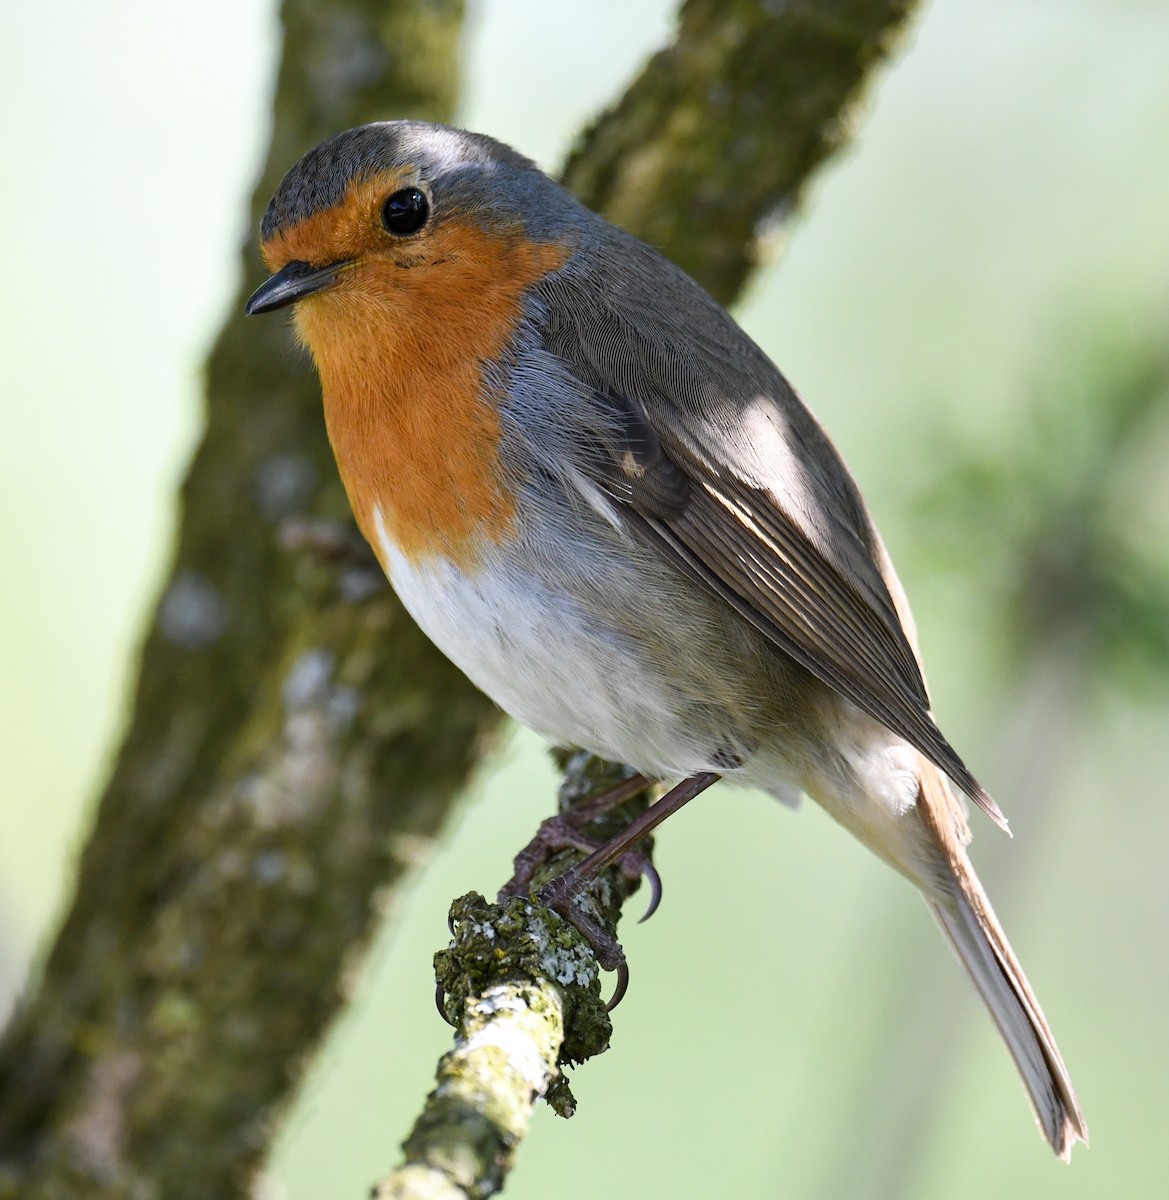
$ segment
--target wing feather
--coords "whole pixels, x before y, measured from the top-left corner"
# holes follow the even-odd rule
[[[1005,817],[936,727],[918,658],[902,624],[881,564],[888,561],[855,485],[828,438],[779,373],[724,312],[688,281],[697,315],[683,311],[662,317],[663,306],[591,305],[546,291],[550,315],[543,333],[546,347],[567,361],[574,377],[592,390],[593,407],[606,418],[589,429],[589,440],[603,451],[578,466],[609,495],[636,528],[762,632],[778,649],[924,754],[1005,830]],[[708,331],[698,344],[696,329]]]

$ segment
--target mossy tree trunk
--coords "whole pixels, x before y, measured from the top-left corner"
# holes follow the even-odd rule
[[[343,1001],[341,974],[375,928],[378,906],[436,830],[498,721],[497,712],[427,643],[369,568],[282,546],[281,532],[293,520],[348,519],[323,427],[317,384],[282,322],[243,322],[242,301],[266,274],[249,235],[237,298],[206,364],[206,428],[185,482],[174,566],[144,644],[132,720],[79,865],[75,894],[35,992],[18,1011],[0,1049],[0,1196],[164,1196],[171,1200],[243,1195],[304,1061]],[[285,169],[307,148],[340,128],[395,112],[449,120],[456,103],[462,0],[283,0],[284,43],[268,156],[252,200],[252,228]]]

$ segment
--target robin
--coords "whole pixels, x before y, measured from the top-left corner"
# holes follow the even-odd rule
[[[515,150],[483,136],[413,120],[352,128],[309,151],[284,177],[262,220],[262,252],[273,274],[247,302],[249,315],[294,305],[294,327],[317,365],[330,441],[357,521],[407,610],[444,653],[507,712],[547,738],[629,764],[651,780],[682,780],[621,843],[592,857],[609,862],[651,825],[720,777],[760,788],[791,804],[805,793],[919,889],[1004,1037],[1045,1137],[1061,1159],[1088,1133],[1053,1034],[970,863],[963,793],[1004,829],[1004,816],[934,724],[907,600],[859,491],[827,435],[769,359],[697,283],[648,246],[597,216]],[[554,894],[561,905],[583,876],[579,871]]]

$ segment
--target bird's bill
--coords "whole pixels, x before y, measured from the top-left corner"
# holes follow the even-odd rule
[[[245,307],[245,314],[250,316],[277,310],[336,285],[346,270],[353,265],[353,260],[345,260],[322,267],[317,267],[302,261],[292,261],[265,282],[251,295]]]

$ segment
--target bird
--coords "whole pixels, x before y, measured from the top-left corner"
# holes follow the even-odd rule
[[[720,779],[759,788],[789,805],[807,796],[918,889],[1002,1034],[1044,1137],[1064,1161],[1088,1130],[1052,1031],[971,864],[965,796],[1005,830],[1006,818],[935,724],[908,601],[860,492],[828,435],[769,358],[701,286],[656,250],[595,214],[521,153],[487,136],[419,120],[386,120],[340,132],[307,152],[280,181],[260,224],[261,252],[271,274],[245,305],[249,316],[292,306],[294,328],[319,373],[327,433],[357,523],[406,609],[442,652],[507,713],[556,744],[577,746],[693,793]]]

